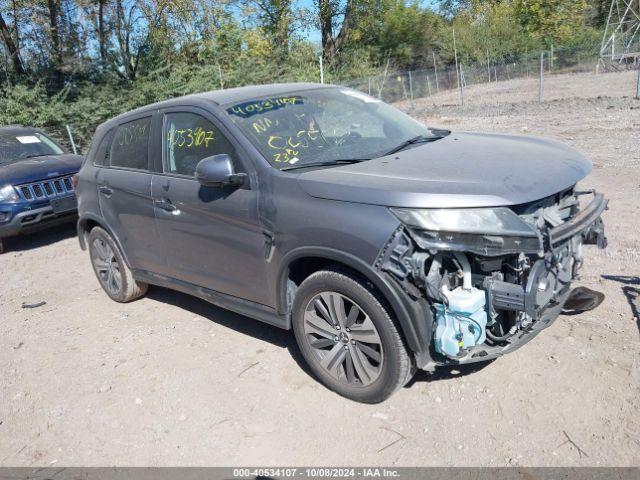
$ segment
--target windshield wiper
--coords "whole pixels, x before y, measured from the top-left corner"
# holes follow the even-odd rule
[[[370,158],[361,158],[359,159],[354,158],[350,159],[340,159],[328,161],[304,163],[293,165],[288,166],[280,169],[281,171],[285,171],[310,167],[327,166],[347,164],[359,163],[363,161],[370,160]]]
[[[443,137],[435,136],[431,137],[423,135],[419,135],[405,141],[404,141],[395,147],[381,155],[382,156],[390,155],[398,152],[406,148],[411,145],[424,142],[429,142],[437,140]]]

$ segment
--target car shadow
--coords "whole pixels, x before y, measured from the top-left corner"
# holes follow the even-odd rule
[[[601,277],[606,280],[614,281],[622,284],[622,291],[629,305],[632,315],[636,320],[636,325],[640,334],[640,276],[603,275]]]
[[[59,224],[28,233],[23,233],[16,236],[4,238],[3,240],[5,253],[16,252],[22,252],[32,250],[56,243],[76,236],[76,221],[71,217],[67,222]]]
[[[306,363],[297,345],[293,331],[284,330],[216,306],[206,301],[184,293],[158,286],[150,286],[146,297],[156,301],[181,308],[237,332],[272,344],[281,348],[286,348],[293,359],[304,372],[316,381],[317,379]],[[464,365],[439,367],[433,372],[418,370],[414,376],[404,388],[409,388],[418,382],[429,382],[450,380],[468,375],[479,371],[489,365],[493,360]]]
[[[452,366],[442,366],[438,367],[432,372],[418,370],[410,382],[405,385],[405,388],[411,388],[415,383],[422,382],[431,382],[451,380],[469,375],[480,371],[485,368],[496,359],[474,363]]]
[[[292,330],[285,330],[224,309],[194,296],[159,286],[150,286],[146,297],[153,300],[175,306],[206,318],[211,321],[242,334],[270,343],[278,347],[287,349],[294,360],[310,377],[314,377],[307,365],[298,347]]]

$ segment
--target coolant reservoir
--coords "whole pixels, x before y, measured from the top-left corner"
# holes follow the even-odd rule
[[[436,351],[450,357],[459,357],[462,351],[484,342],[486,338],[485,328],[487,323],[486,302],[485,292],[476,288],[466,289],[458,287],[451,291],[444,287],[443,292],[448,300],[449,305],[435,304],[437,325],[434,339]]]

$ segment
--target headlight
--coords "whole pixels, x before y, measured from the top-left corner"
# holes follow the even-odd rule
[[[14,188],[10,185],[7,185],[0,188],[0,202],[15,202],[19,201],[19,197]]]
[[[416,241],[421,248],[442,250],[465,251],[488,256],[510,253],[539,253],[542,249],[541,238],[535,229],[507,207],[495,208],[447,209],[413,209],[391,208],[391,212],[411,230]]]

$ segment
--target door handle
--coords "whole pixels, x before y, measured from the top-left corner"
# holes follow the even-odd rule
[[[107,197],[110,197],[113,193],[113,191],[110,187],[106,186],[100,186],[98,190],[99,190],[100,193]]]
[[[156,200],[154,201],[154,205],[158,208],[174,214],[180,213],[179,212],[179,211],[175,205],[168,199],[162,199],[160,200]]]

